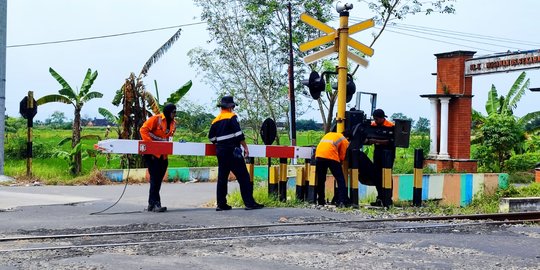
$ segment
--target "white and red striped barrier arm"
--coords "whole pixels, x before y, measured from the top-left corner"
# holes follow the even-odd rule
[[[167,142],[151,141],[153,142],[134,140],[111,139],[100,141],[94,145],[95,149],[104,153],[127,154],[155,154],[178,155],[205,156],[216,156],[215,145],[211,144],[187,142]],[[298,158],[311,159],[313,149],[310,147],[284,146],[278,146],[256,145],[248,145],[250,157],[263,157],[286,158]]]

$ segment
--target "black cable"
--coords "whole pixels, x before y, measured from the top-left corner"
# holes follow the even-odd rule
[[[207,23],[205,22],[198,22],[196,23],[192,23],[174,26],[165,27],[143,30],[136,31],[114,34],[106,35],[90,37],[73,39],[66,40],[54,41],[34,43],[25,44],[11,45],[5,47],[7,48],[11,48],[24,47],[44,45],[53,44],[74,42],[97,39],[107,38],[120,36],[136,34],[148,32],[158,31],[165,30],[173,28],[178,28],[188,26],[190,26]]]
[[[104,214],[102,213],[110,209],[116,205],[122,198],[126,190],[128,184],[129,178],[130,168],[129,159],[128,157],[127,168],[127,172],[125,184],[122,192],[120,196],[115,203],[114,203],[108,207],[100,211],[96,212],[90,213],[90,215],[110,215],[119,214],[136,213],[140,213],[141,211],[122,212],[108,213]]]

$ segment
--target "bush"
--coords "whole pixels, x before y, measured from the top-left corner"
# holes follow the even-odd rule
[[[529,183],[534,182],[535,176],[534,172],[515,172],[509,174],[509,183],[518,183],[525,184]]]
[[[25,138],[15,137],[5,142],[5,152],[4,154],[6,159],[11,159],[16,160],[27,159],[27,142]],[[33,142],[32,147],[32,154],[34,158],[45,158],[50,157],[52,153],[49,149],[54,149],[49,146],[42,143],[37,142]]]
[[[524,154],[514,155],[509,159],[505,162],[505,167],[508,172],[512,172],[525,171],[533,170],[535,167],[540,161],[540,153],[526,153]]]

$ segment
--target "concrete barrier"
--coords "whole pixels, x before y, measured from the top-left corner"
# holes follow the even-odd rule
[[[520,198],[501,198],[499,206],[499,212],[503,213],[518,212],[523,212],[540,211],[540,197],[522,197]]]
[[[465,206],[471,203],[474,195],[483,192],[487,194],[492,194],[499,188],[504,188],[508,187],[508,174],[504,173],[455,173],[451,174],[424,174],[422,177],[422,200],[441,200],[442,204],[458,206]],[[169,168],[164,181],[180,181],[185,182],[197,180],[201,182],[212,181],[217,181],[217,167],[195,167],[191,168]],[[413,197],[413,190],[414,178],[413,174],[392,174],[393,194],[393,201],[410,201]],[[103,173],[113,181],[122,181],[128,176],[133,179],[148,180],[148,175],[145,169],[133,169],[129,170],[104,170]],[[287,185],[288,189],[293,189],[296,185],[296,169],[304,166],[302,165],[291,165],[287,167],[288,173],[287,177],[288,181]],[[371,196],[376,197],[376,190],[374,186],[367,186],[359,184],[358,190],[360,199]],[[268,167],[265,165],[261,166],[255,166],[254,170],[255,178],[260,179],[267,180],[268,171]],[[327,194],[333,193],[333,184],[334,180],[332,176],[328,174],[326,184]],[[234,175],[231,175],[230,179],[234,179]]]

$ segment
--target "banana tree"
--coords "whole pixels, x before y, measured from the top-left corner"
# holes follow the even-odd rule
[[[487,116],[477,111],[473,110],[472,116],[473,124],[473,136],[472,143],[478,145],[475,156],[484,163],[483,167],[496,171],[500,171],[504,169],[504,161],[514,154],[521,154],[526,151],[526,143],[529,136],[525,130],[525,126],[529,123],[536,123],[540,117],[540,111],[530,112],[521,117],[515,116],[514,111],[529,87],[530,80],[526,78],[526,73],[522,72],[518,77],[506,95],[499,95],[495,86],[493,84],[488,94],[488,99],[485,105]]]
[[[500,115],[506,115],[515,117],[519,126],[524,126],[527,124],[540,118],[540,111],[531,112],[521,117],[516,117],[513,113],[521,99],[529,88],[530,83],[530,79],[526,79],[526,72],[522,72],[511,87],[506,96],[499,96],[495,85],[492,85],[488,95],[488,99],[485,106],[487,114],[487,116],[485,116],[480,112],[473,110],[472,116],[474,127],[478,128],[484,124],[488,119],[489,116]]]
[[[81,156],[81,160],[87,157],[94,157],[94,170],[97,166],[97,158],[96,151],[92,149],[87,149],[86,151],[82,151],[82,146],[83,146],[82,142],[78,142],[76,146],[71,148],[69,151],[65,151],[58,149],[54,152],[53,156],[60,158],[68,162],[69,168],[71,173],[73,173],[76,167],[75,156],[79,155]],[[81,136],[81,140],[84,139],[91,139],[99,141],[102,137],[95,135],[85,135]],[[71,140],[71,138],[65,138],[59,142],[57,146],[61,146]]]
[[[168,103],[177,104],[182,98],[189,91],[192,86],[192,82],[191,80],[187,82],[177,90],[170,94],[170,96],[166,99],[165,103],[160,103],[159,96],[159,92],[156,80],[154,80],[156,90],[156,94],[155,98],[151,93],[146,92],[146,100],[147,104],[146,113],[147,115],[158,114],[163,110],[164,104]],[[123,138],[121,135],[122,131],[121,126],[123,126],[125,113],[121,109],[117,116],[105,108],[100,107],[98,110],[99,113],[110,122],[117,124],[116,131],[119,138]],[[113,104],[118,106],[122,100],[123,97],[122,92],[119,91],[113,100]],[[129,136],[125,137],[128,138]]]
[[[74,149],[81,140],[81,111],[85,103],[95,98],[101,98],[104,94],[94,91],[90,91],[91,88],[98,75],[97,71],[92,72],[92,70],[88,69],[82,84],[79,90],[75,90],[67,83],[63,77],[56,72],[53,68],[49,68],[49,71],[52,75],[62,87],[59,91],[59,94],[46,95],[37,100],[37,105],[39,106],[49,103],[58,102],[70,104],[74,107],[74,119],[72,127],[72,132],[71,145]],[[81,174],[82,162],[81,153],[79,150],[74,156],[74,166],[72,170],[73,175]]]
[[[146,62],[138,76],[133,73],[127,78],[121,88],[117,91],[112,103],[118,107],[122,103],[122,108],[119,115],[120,127],[120,139],[127,139],[140,140],[139,130],[148,117],[152,115],[160,112],[159,104],[152,94],[147,91],[142,79],[145,77],[152,65],[158,61],[179,38],[181,33],[181,28],[174,35],[169,38]],[[128,163],[130,167],[143,167],[142,160],[139,156],[128,157],[123,157],[122,164],[124,168]]]

